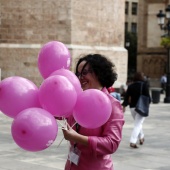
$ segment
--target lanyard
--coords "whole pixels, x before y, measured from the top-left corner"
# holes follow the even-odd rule
[[[80,127],[80,126],[77,122],[76,124],[76,131],[78,134]]]
[[[76,132],[78,133],[80,129],[80,126],[77,122],[76,124]],[[78,143],[74,143],[74,148],[76,148],[77,144]]]

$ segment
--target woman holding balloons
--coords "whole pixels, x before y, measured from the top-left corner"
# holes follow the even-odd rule
[[[91,110],[88,110],[90,108],[88,106],[83,108],[83,104],[79,104],[79,106],[75,106],[74,113],[67,118],[68,126],[67,128],[63,128],[63,133],[66,140],[70,141],[70,150],[68,155],[68,159],[65,166],[65,170],[95,170],[93,169],[102,170],[113,170],[113,163],[111,155],[113,153],[117,150],[122,138],[122,130],[124,122],[124,118],[122,108],[119,101],[115,99],[108,93],[107,88],[113,85],[117,78],[114,64],[109,61],[105,56],[98,54],[91,54],[81,57],[77,63],[76,70],[76,74],[80,81],[83,91],[82,93],[89,92],[84,96],[90,95],[89,100],[95,97],[95,94],[99,91],[104,96],[100,99],[97,99],[98,97],[94,100],[94,103],[91,103]],[[90,116],[91,116],[95,106],[95,100],[102,105],[98,105],[99,113],[103,108],[110,109],[110,114],[107,115],[105,112],[102,113],[103,117],[100,121],[100,116],[95,117],[96,123],[94,126],[89,126],[85,123],[83,127],[82,124],[75,123],[79,118],[78,109],[80,109],[84,114],[87,108],[87,115],[83,119],[91,120]],[[102,104],[102,99],[108,100],[109,102],[108,106]],[[101,125],[97,123],[104,120],[107,120]],[[79,95],[77,100],[80,101],[81,95]],[[91,93],[95,91],[96,93]],[[89,111],[92,113],[88,113]]]

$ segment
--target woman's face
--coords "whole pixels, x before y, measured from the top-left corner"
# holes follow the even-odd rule
[[[78,75],[79,75],[78,77],[80,81],[82,89],[84,90],[91,89],[97,89],[101,90],[102,88],[102,87],[99,82],[95,74],[88,64],[85,67],[83,66],[87,63],[85,62],[87,61],[83,61],[79,64],[78,69]],[[83,69],[83,67],[85,68]],[[82,72],[82,68],[83,70]]]

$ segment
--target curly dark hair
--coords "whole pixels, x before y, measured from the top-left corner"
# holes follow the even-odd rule
[[[135,73],[135,74],[133,78],[133,80],[134,82],[139,81],[144,81],[144,73],[142,72],[139,72]]]
[[[90,67],[95,74],[97,76],[98,80],[102,86],[107,88],[112,86],[117,79],[117,74],[115,70],[115,65],[110,61],[104,55],[98,54],[89,54],[80,58],[77,63],[76,68],[76,73],[78,72],[78,68],[79,64],[83,61],[87,61],[83,68],[83,70],[88,63]]]

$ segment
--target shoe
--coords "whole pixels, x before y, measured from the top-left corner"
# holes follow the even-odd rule
[[[143,138],[139,140],[140,145],[143,145],[144,141],[144,138]]]
[[[135,149],[139,147],[135,144],[134,143],[130,143],[130,147],[132,148],[136,148]]]

